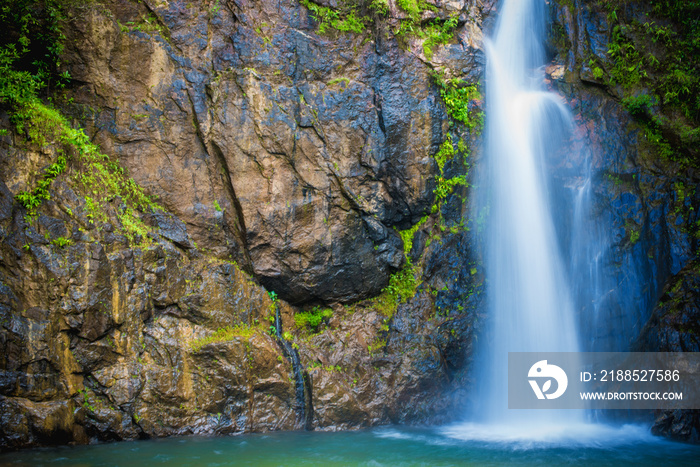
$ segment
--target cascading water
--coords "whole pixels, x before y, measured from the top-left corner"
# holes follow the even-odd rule
[[[544,66],[545,0],[502,0],[494,37],[484,43],[488,59],[487,76],[486,144],[483,160],[480,164],[475,208],[478,218],[487,217],[486,228],[481,234],[484,245],[484,264],[487,283],[489,327],[481,338],[475,368],[477,385],[470,422],[448,427],[443,432],[453,438],[491,442],[537,443],[568,446],[590,442],[610,446],[640,435],[645,429],[628,425],[615,427],[585,422],[583,410],[508,410],[507,405],[508,352],[563,352],[624,350],[628,337],[613,336],[634,327],[625,311],[636,309],[622,297],[623,289],[613,285],[620,282],[610,270],[608,254],[611,237],[592,210],[590,158],[576,157],[581,172],[577,175],[569,168],[568,182],[553,184],[551,169],[573,129],[570,112],[556,94],[544,90]],[[587,316],[581,334],[588,345],[584,349],[579,342],[579,325],[583,322],[574,310]],[[619,329],[609,337],[598,330]],[[564,246],[569,260],[565,262],[561,253]]]
[[[547,154],[557,149],[563,135],[570,130],[569,112],[556,95],[543,91],[543,77],[540,68],[543,64],[544,0],[504,0],[494,38],[485,44],[488,57],[487,84],[487,104],[485,169],[480,185],[484,191],[480,199],[488,205],[489,219],[485,236],[485,270],[488,281],[489,311],[492,326],[488,338],[488,347],[481,359],[483,363],[482,416],[485,421],[510,423],[518,415],[524,415],[531,424],[533,414],[507,410],[507,355],[509,351],[578,351],[579,347],[574,315],[565,268],[560,253],[548,192],[547,172],[544,166]],[[559,412],[539,411],[539,416],[556,417]],[[572,413],[559,416],[571,419]]]

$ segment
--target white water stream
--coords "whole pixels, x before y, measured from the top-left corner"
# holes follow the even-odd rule
[[[498,20],[493,37],[484,43],[488,61],[486,79],[486,124],[484,157],[480,164],[475,208],[479,218],[487,218],[483,233],[486,286],[488,305],[488,327],[480,336],[475,371],[476,387],[469,422],[445,428],[445,434],[453,438],[489,442],[573,445],[583,440],[601,446],[611,446],[625,439],[649,436],[649,428],[630,425],[615,427],[588,422],[583,410],[508,410],[508,352],[563,352],[623,350],[622,339],[595,339],[590,327],[619,326],[609,317],[604,293],[610,282],[603,263],[609,240],[591,215],[590,167],[579,174],[580,186],[568,188],[567,196],[549,189],[552,157],[562,152],[562,145],[572,133],[572,117],[562,98],[546,90],[544,86],[546,0],[503,0],[499,3]],[[562,232],[571,227],[568,239],[567,261],[562,257]],[[589,313],[585,329],[578,330],[577,309]],[[580,335],[593,344],[582,349]]]
[[[562,136],[570,131],[570,114],[557,95],[544,91],[542,69],[544,55],[542,47],[544,31],[544,0],[503,0],[494,39],[485,43],[488,59],[487,79],[486,160],[487,169],[479,186],[488,193],[481,198],[488,203],[490,216],[486,229],[485,271],[488,282],[489,314],[492,320],[489,344],[484,356],[485,367],[481,372],[484,382],[483,419],[490,422],[510,423],[518,419],[532,421],[533,416],[546,419],[563,418],[571,422],[582,414],[575,411],[564,412],[540,411],[524,413],[507,409],[507,353],[515,351],[579,351],[578,338],[566,269],[560,253],[547,186],[546,155],[557,149]]]

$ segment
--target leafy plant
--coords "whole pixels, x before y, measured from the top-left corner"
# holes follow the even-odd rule
[[[476,85],[463,83],[460,79],[445,79],[438,72],[434,76],[440,88],[440,94],[446,106],[448,114],[454,119],[463,123],[471,130],[480,131],[483,126],[483,113],[479,111],[470,111],[470,103],[481,99],[481,95],[477,89]]]
[[[22,105],[34,99],[37,93],[44,89],[63,88],[70,78],[69,73],[59,71],[61,66],[60,57],[63,50],[63,41],[65,37],[62,32],[61,26],[65,16],[65,7],[68,1],[46,0],[39,2],[28,0],[6,0],[0,8],[0,27],[3,33],[0,43],[0,105]]]
[[[64,237],[58,237],[50,242],[59,248],[66,248],[64,247],[69,246],[72,244],[72,240],[68,239]]]
[[[126,237],[131,240],[144,237],[148,230],[135,212],[160,208],[130,179],[126,178],[121,167],[99,151],[81,129],[74,129],[60,112],[43,102],[39,97],[40,91],[61,88],[69,79],[68,73],[60,71],[61,63],[59,59],[65,38],[61,30],[67,7],[81,0],[45,0],[38,2],[23,0],[9,0],[0,7],[0,26],[8,33],[0,38],[0,106],[9,110],[10,118],[18,135],[26,137],[26,143],[55,149],[56,159],[44,172],[33,187],[16,195],[16,199],[27,211],[28,218],[32,218],[43,201],[50,199],[50,187],[53,180],[66,171],[69,160],[76,160],[79,171],[73,179],[81,183],[85,196],[88,219],[107,221],[107,202],[118,197],[125,206],[116,213]]]
[[[50,198],[48,190],[52,180],[66,170],[69,154],[74,154],[81,170],[73,176],[83,189],[85,201],[86,215],[91,222],[97,221],[108,222],[107,207],[111,199],[119,198],[124,206],[116,212],[124,234],[130,241],[143,240],[149,230],[135,211],[149,211],[162,209],[159,205],[152,201],[132,179],[127,178],[122,167],[112,161],[93,144],[81,129],[73,129],[63,115],[36,98],[21,108],[22,119],[17,122],[17,132],[27,134],[29,140],[44,145],[51,143],[59,146],[58,152],[67,156],[58,156],[57,161],[46,169],[43,177],[32,190],[19,193],[16,198],[28,210],[28,214],[32,215],[41,202]]]
[[[427,216],[422,217],[420,221],[408,229],[400,231],[399,230],[399,234],[402,239],[404,246],[404,253],[407,259],[413,247],[413,240],[418,229],[423,226],[428,219],[429,215],[425,215]]]
[[[397,309],[398,305],[405,302],[414,296],[419,285],[419,281],[416,277],[418,273],[418,267],[413,265],[408,260],[403,269],[393,274],[389,279],[389,283],[382,291],[380,295],[370,300],[370,303],[381,313],[388,318],[391,318]]]
[[[296,313],[294,317],[296,326],[300,328],[305,328],[313,331],[317,331],[321,323],[325,322],[332,317],[333,313],[332,309],[328,308],[323,309],[317,306],[307,311]]]
[[[323,34],[334,30],[342,32],[350,32],[359,33],[363,32],[370,21],[367,16],[358,16],[357,7],[353,5],[342,4],[342,8],[338,10],[316,4],[309,0],[302,0],[299,2],[311,12],[318,23],[318,33]]]
[[[214,0],[214,1],[211,6],[209,12],[212,17],[216,16],[217,14],[220,10],[221,9],[220,0]]]
[[[389,4],[387,0],[352,0],[340,2],[334,7],[322,6],[310,0],[301,0],[300,3],[308,9],[318,23],[318,32],[323,35],[334,31],[343,32],[362,33],[369,27],[389,14]],[[459,18],[455,15],[445,20],[441,19],[434,19],[426,22],[422,21],[423,13],[427,11],[437,12],[437,7],[424,0],[396,0],[396,5],[407,14],[402,18],[394,32],[397,37],[404,39],[411,37],[416,37],[424,39],[423,44],[424,55],[428,60],[432,59],[434,48],[439,45],[448,43],[453,37]]]
[[[633,117],[642,118],[642,117],[649,118],[652,107],[654,104],[654,98],[647,94],[641,94],[637,96],[626,97],[622,101],[623,105]]]
[[[458,16],[452,16],[445,21],[435,20],[433,21],[419,30],[417,35],[425,39],[423,43],[423,51],[425,56],[428,60],[432,60],[433,54],[433,48],[438,45],[446,44],[450,42],[454,36],[454,31],[457,26],[458,20]]]
[[[639,239],[640,238],[640,234],[638,230],[632,230],[630,233],[630,242],[631,244],[635,244]]]
[[[629,37],[627,27],[619,24],[613,27],[612,35],[612,39],[608,46],[608,53],[614,60],[614,64],[610,72],[612,82],[628,87],[638,84],[642,79],[647,77],[647,73],[644,68],[643,58]]]
[[[65,157],[59,156],[56,162],[50,165],[45,171],[42,179],[39,181],[34,189],[30,191],[21,191],[14,197],[27,211],[29,216],[34,216],[36,209],[42,201],[50,199],[49,188],[53,179],[65,171],[67,163]]]
[[[607,53],[613,62],[610,68],[610,83],[621,86],[625,94],[623,104],[644,129],[645,139],[656,151],[660,157],[680,162],[682,167],[699,166],[696,147],[700,141],[700,96],[700,75],[697,71],[700,67],[700,20],[697,1],[673,0],[656,0],[648,5],[647,22],[641,23],[636,16],[632,19],[618,11],[621,1],[601,2],[602,6],[608,10],[608,19],[612,27]],[[640,95],[640,88],[646,91]]]
[[[388,15],[389,11],[389,6],[387,0],[372,0],[369,4],[369,8],[377,14],[383,16]]]

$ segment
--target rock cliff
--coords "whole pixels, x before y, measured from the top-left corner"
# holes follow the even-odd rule
[[[315,429],[329,429],[449,419],[464,400],[468,360],[482,281],[463,217],[468,191],[469,152],[478,148],[480,101],[475,85],[484,71],[479,36],[493,6],[481,1],[426,4],[413,17],[392,2],[380,14],[358,3],[364,16],[359,30],[323,29],[322,16],[295,2],[284,4],[264,0],[195,2],[113,1],[70,4],[64,16],[62,65],[72,78],[65,89],[55,95],[55,104],[69,120],[35,118],[22,128],[15,124],[19,106],[5,108],[0,156],[2,249],[0,262],[1,446],[11,448],[42,444],[127,439],[190,433],[228,433],[302,428],[292,367],[276,336],[274,313],[279,308],[283,338],[297,350],[306,369]],[[442,94],[463,96],[461,114],[443,102]],[[68,125],[82,127],[96,147],[72,133]],[[396,34],[409,23],[426,34]],[[63,166],[57,175],[46,175],[62,156]],[[46,197],[36,190],[49,180]]]
[[[583,268],[603,276],[598,282],[606,292],[599,303],[591,303],[582,309],[584,334],[588,323],[589,340],[596,350],[679,351],[697,351],[697,292],[698,212],[700,201],[698,192],[698,104],[693,96],[700,83],[693,72],[699,56],[693,42],[699,25],[694,5],[673,0],[658,2],[608,2],[573,0],[553,3],[550,34],[554,58],[547,71],[553,87],[565,97],[574,113],[576,129],[571,153],[579,156],[558,161],[555,170],[563,186],[578,186],[581,182],[567,175],[568,170],[582,164],[590,164],[593,202],[592,214],[600,228],[593,238],[608,249],[608,254]],[[653,432],[681,440],[698,442],[697,410],[657,414]],[[600,304],[609,311],[603,327],[589,315]]]
[[[312,428],[333,430],[389,423],[445,422],[459,416],[469,397],[471,356],[484,315],[482,270],[476,238],[484,219],[470,210],[471,169],[479,160],[484,63],[481,42],[498,12],[491,0],[335,2],[105,0],[92,2],[37,2],[35,14],[55,3],[63,3],[61,71],[71,75],[65,89],[47,89],[62,116],[39,104],[15,104],[0,94],[0,449],[186,434],[301,429],[300,400],[313,410]],[[692,306],[698,203],[692,137],[669,125],[649,126],[653,116],[673,115],[673,105],[662,108],[628,100],[654,84],[642,81],[626,88],[614,79],[620,57],[609,52],[622,27],[650,10],[634,3],[611,10],[601,2],[573,0],[551,5],[551,62],[546,71],[550,86],[564,97],[575,114],[575,133],[565,154],[549,163],[562,200],[582,182],[572,175],[592,160],[594,213],[609,251],[606,302],[614,326],[588,328],[589,337],[604,346],[628,345],[642,333],[647,351],[698,344],[685,319],[698,323]],[[306,394],[300,399],[294,371],[279,336],[298,353],[305,372]],[[664,293],[680,297],[684,319],[672,318]],[[577,232],[572,220],[560,234],[564,246]],[[698,424],[692,414],[675,414],[685,422],[682,434]],[[668,420],[657,423],[659,432],[673,434]],[[589,323],[590,307],[583,306],[580,321]],[[667,145],[648,142],[660,131]]]

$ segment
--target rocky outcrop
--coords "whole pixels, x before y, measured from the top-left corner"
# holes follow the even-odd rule
[[[66,200],[57,192],[35,227],[28,225],[7,195],[2,212],[14,212],[13,218],[3,220],[3,264],[0,345],[3,357],[0,378],[2,412],[0,438],[4,449],[43,444],[128,439],[179,434],[230,433],[302,428],[303,419],[298,418],[293,370],[281,347],[270,334],[274,306],[265,290],[234,263],[173,242],[169,237],[185,228],[171,217],[165,228],[152,230],[152,243],[130,248],[114,238],[118,232],[107,224],[87,231],[88,219],[53,211]],[[474,284],[473,277],[458,269],[441,271],[438,276],[455,284],[442,292],[428,284],[437,279],[436,271],[426,272],[427,282],[416,296],[399,306],[392,318],[377,310],[376,301],[362,302],[351,307],[337,305],[326,329],[317,335],[295,325],[293,308],[278,300],[284,328],[295,333],[287,338],[301,353],[301,362],[310,374],[314,413],[311,427],[322,429],[350,428],[391,422],[440,420],[464,402],[467,361],[476,314],[440,308],[440,302],[452,302]],[[43,229],[62,224],[73,243],[61,249],[44,238]],[[444,249],[436,242],[424,255],[441,265]],[[22,250],[24,241],[32,242],[29,252]],[[480,295],[470,292],[474,308]]]
[[[401,49],[388,24],[381,23],[358,34],[318,35],[312,14],[295,2],[286,5],[265,1],[237,1],[177,3],[115,1],[79,12],[67,42],[69,68],[78,85],[73,91],[76,117],[80,115],[104,150],[117,156],[137,181],[186,224],[195,242],[223,257],[230,255],[265,285],[293,304],[320,300],[348,302],[377,294],[387,283],[389,275],[403,265],[402,245],[393,227],[406,228],[418,221],[431,207],[437,166],[432,158],[447,133],[447,116],[428,67],[418,54]],[[473,38],[470,43],[452,45],[434,55],[435,63],[445,64],[475,81],[481,73]],[[460,30],[465,37],[481,23],[480,1],[469,4],[448,5],[471,16]]]
[[[555,171],[566,196],[581,192],[582,182],[569,174],[588,163],[591,167],[589,195],[593,201],[592,215],[598,228],[583,235],[600,247],[577,273],[593,275],[604,294],[598,302],[589,303],[582,308],[582,319],[595,350],[680,351],[697,351],[697,340],[693,334],[699,320],[694,305],[697,290],[695,276],[700,200],[696,189],[698,182],[692,149],[684,145],[673,121],[685,121],[673,106],[650,105],[642,110],[635,106],[638,96],[650,95],[663,70],[649,69],[644,80],[636,81],[637,76],[620,76],[621,58],[610,53],[613,43],[626,44],[642,56],[646,54],[663,58],[670,54],[647,34],[637,32],[650,24],[673,25],[668,19],[657,18],[649,5],[642,2],[629,2],[619,7],[605,2],[576,0],[554,3],[552,10],[551,43],[554,57],[547,71],[552,86],[565,96],[574,112],[576,131],[572,143],[574,150],[567,153],[565,159],[554,161]],[[655,433],[697,443],[698,421],[696,411],[677,411],[658,414],[653,429]],[[568,241],[581,235],[573,221],[565,237]],[[595,309],[611,311],[604,319],[605,327],[596,319]],[[643,61],[638,68],[627,67],[623,72],[647,73]]]
[[[700,310],[698,306],[696,294],[699,289],[698,263],[694,260],[670,280],[667,288],[657,303],[651,317],[636,343],[636,348],[662,352],[700,352],[700,342],[698,334],[700,333]]]
[[[635,345],[636,350],[664,352],[700,352],[700,311],[698,307],[697,294],[700,284],[697,261],[693,261],[671,279],[663,295],[659,300]],[[676,410],[672,411],[657,411],[652,431],[657,434],[668,436],[678,440],[696,443],[700,442],[700,417],[697,410]],[[695,391],[697,387],[689,387],[683,391]]]
[[[64,59],[73,80],[66,92],[55,97],[59,106],[164,209],[148,208],[125,218],[126,202],[109,191],[99,217],[89,208],[95,187],[81,180],[85,164],[50,137],[42,145],[14,129],[3,114],[0,154],[0,239],[0,449],[59,443],[128,439],[195,433],[231,433],[303,428],[309,421],[299,417],[293,369],[283,348],[292,346],[309,378],[312,417],[307,429],[342,429],[387,423],[449,420],[465,402],[472,334],[477,327],[482,281],[471,238],[462,219],[469,188],[465,182],[437,202],[433,192],[440,180],[466,174],[465,151],[438,164],[433,157],[449,132],[476,148],[479,134],[450,120],[432,75],[434,68],[475,83],[483,73],[478,34],[491,9],[491,2],[451,2],[436,9],[440,18],[458,11],[459,22],[453,41],[434,49],[428,61],[420,37],[396,38],[393,33],[400,19],[392,14],[362,32],[319,34],[313,16],[296,2],[283,5],[266,1],[168,2],[114,1],[75,5],[67,24]],[[64,150],[69,154],[67,170],[53,179],[48,197],[31,216],[16,200]],[[333,315],[314,330],[296,323],[293,316],[317,304],[331,304]],[[412,249],[406,253],[399,231],[421,222],[411,233]],[[281,312],[282,343],[270,319],[276,306]],[[143,222],[136,235],[125,233],[125,222]]]
[[[593,313],[594,307],[611,310],[606,323],[591,322],[596,349],[625,350],[640,333],[668,280],[682,269],[694,255],[697,245],[693,234],[700,200],[692,188],[697,184],[692,171],[680,170],[680,163],[669,157],[662,157],[657,147],[649,143],[644,128],[621,102],[628,91],[602,78],[594,79],[591,70],[592,63],[605,64],[611,68],[614,61],[607,52],[612,32],[607,10],[597,2],[560,2],[565,6],[553,8],[552,42],[561,47],[547,71],[553,87],[565,95],[574,114],[576,128],[571,147],[561,159],[553,161],[553,171],[563,189],[562,196],[570,200],[566,205],[575,206],[575,199],[585,181],[575,177],[590,167],[588,196],[592,199],[592,211],[583,214],[594,219],[595,231],[584,233],[576,232],[575,213],[566,213],[566,217],[572,220],[564,236],[568,242],[583,239],[593,244],[604,257],[596,259],[592,257],[579,273],[585,274],[592,262],[602,290],[609,290],[600,303],[587,305],[582,313]],[[629,7],[629,15],[639,15],[639,10]]]
[[[147,227],[136,237],[125,234],[123,199],[111,195],[98,221],[87,207],[90,188],[78,182],[85,169],[75,157],[51,184],[50,195],[33,217],[15,200],[59,154],[58,142],[41,144],[14,130],[3,112],[0,147],[0,449],[58,443],[127,439],[195,433],[227,433],[308,428],[333,430],[393,423],[445,422],[459,415],[469,396],[471,355],[484,313],[482,268],[474,236],[479,235],[483,213],[469,213],[470,166],[478,161],[479,131],[456,121],[444,105],[433,71],[474,84],[483,76],[482,34],[492,26],[495,2],[478,0],[439,2],[420,19],[457,17],[457,27],[447,44],[426,48],[426,38],[395,35],[407,14],[389,0],[387,16],[371,19],[360,32],[318,31],[318,20],[297,2],[248,1],[169,2],[108,0],[74,6],[66,28],[65,62],[73,80],[65,93],[54,96],[58,106],[165,209],[145,209],[136,216]],[[646,139],[643,126],[622,103],[622,89],[602,79],[593,64],[612,67],[607,51],[611,28],[600,2],[574,0],[552,5],[552,61],[546,71],[551,87],[565,97],[574,114],[574,136],[566,152],[549,160],[562,220],[560,243],[569,254],[578,234],[576,213],[564,210],[582,190],[581,168],[590,166],[591,213],[599,229],[586,233],[606,254],[596,268],[586,267],[607,293],[595,304],[575,290],[589,339],[602,349],[627,348],[643,329],[645,350],[698,344],[685,323],[697,323],[693,309],[695,226],[700,205],[693,171],[660,157]],[[658,419],[657,431],[693,440],[698,417],[681,411]],[[306,375],[304,400],[313,417],[300,416],[298,376],[288,358],[296,353]],[[318,305],[332,309],[316,327],[294,319]],[[435,192],[440,183],[458,175],[465,178],[438,200]],[[439,162],[433,158],[449,135],[457,151]],[[611,310],[604,327],[591,321],[594,307]],[[270,320],[278,308],[282,326]]]

